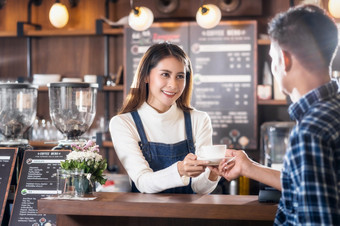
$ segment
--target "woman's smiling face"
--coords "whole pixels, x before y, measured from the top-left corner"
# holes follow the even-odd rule
[[[162,113],[167,111],[183,93],[186,83],[186,73],[184,64],[174,57],[170,56],[163,59],[151,70],[146,82],[149,84],[149,92],[147,102],[148,104],[159,112]]]

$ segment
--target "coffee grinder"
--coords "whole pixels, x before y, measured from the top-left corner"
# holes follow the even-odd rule
[[[285,154],[289,141],[289,136],[291,131],[295,125],[295,122],[290,121],[288,122],[267,122],[262,124],[261,129],[261,137],[260,144],[261,154],[260,158],[263,165],[279,170],[282,168]],[[281,192],[269,186],[260,183],[259,200],[261,202],[271,202],[278,203],[281,196]]]
[[[58,146],[54,147],[53,150],[71,149],[71,144],[82,144],[87,141],[81,137],[90,127],[95,117],[96,111],[96,99],[98,84],[94,83],[84,83],[80,82],[76,83],[72,82],[59,82],[57,83],[52,83],[48,84],[49,92],[49,107],[51,120],[54,125],[65,137],[65,139],[58,141]]]
[[[4,214],[3,223],[9,221],[10,215],[10,210],[13,203],[14,195],[18,181],[22,162],[25,151],[34,149],[29,144],[28,140],[24,138],[26,133],[33,123],[36,117],[37,101],[37,87],[30,84],[22,83],[0,83],[0,135],[1,133],[0,142],[0,147],[18,148],[18,152],[11,182],[10,194],[9,194],[6,205]]]
[[[3,138],[0,141],[0,147],[11,147],[18,148],[18,154],[16,172],[18,179],[18,175],[25,150],[32,150],[33,148],[29,144],[28,140],[24,138],[25,132],[30,128],[34,121],[36,117],[37,101],[37,87],[30,84],[22,83],[0,83],[0,90],[1,93],[0,98],[0,132]]]

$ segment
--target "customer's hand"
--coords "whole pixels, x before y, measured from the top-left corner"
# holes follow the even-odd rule
[[[206,167],[206,165],[210,162],[203,160],[197,160],[197,156],[191,153],[189,153],[184,159],[183,161],[179,161],[177,165],[178,173],[179,171],[180,176],[196,177],[198,176],[205,171]]]
[[[239,176],[243,176],[243,173],[246,168],[252,166],[253,162],[247,155],[244,151],[240,150],[227,149],[226,153],[226,157],[236,157],[231,161],[227,161],[231,158],[227,158],[221,161],[218,168],[220,175],[230,181],[231,180],[238,178]]]

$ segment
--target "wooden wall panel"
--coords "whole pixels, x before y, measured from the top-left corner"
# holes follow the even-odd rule
[[[67,6],[69,13],[69,23],[65,27],[59,30],[95,30],[95,20],[105,15],[105,0],[79,0],[78,6],[71,8],[68,0],[61,0],[61,2]],[[9,0],[6,4],[0,11],[0,31],[16,31],[16,23],[19,21],[27,21],[27,14],[28,4],[29,0]],[[32,5],[31,12],[31,22],[34,23],[40,24],[44,30],[53,30],[58,29],[53,27],[49,21],[48,15],[51,7],[55,1],[53,0],[43,0],[41,5],[39,6]],[[110,3],[109,6],[110,11],[114,11],[114,4]],[[28,29],[33,29],[26,26],[24,26]]]
[[[17,21],[23,21],[27,20],[27,6],[28,0],[8,0],[10,1],[6,1],[6,5],[0,10],[0,31],[16,31],[16,25]]]
[[[104,71],[104,46],[103,37],[99,36],[78,36],[74,37],[52,37],[34,38],[32,42],[33,58],[32,73],[45,74],[52,73],[62,74],[63,77],[83,77],[83,75],[88,74],[103,75]]]
[[[0,38],[0,81],[5,81],[9,79],[15,79],[20,76],[26,77],[27,73],[26,60],[26,38]]]

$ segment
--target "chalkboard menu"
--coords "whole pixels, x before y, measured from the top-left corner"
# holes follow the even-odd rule
[[[148,30],[144,31],[135,31],[129,27],[125,27],[125,44],[126,48],[125,71],[125,81],[126,91],[129,91],[135,73],[139,63],[142,57],[149,47],[154,44],[159,43],[166,41],[179,45],[188,54],[188,35],[188,26],[189,24],[185,22],[182,23],[154,23]]]
[[[19,151],[15,148],[0,148],[0,225],[1,225],[3,218],[6,204],[9,190],[13,172],[14,170],[16,159],[17,151]]]
[[[213,132],[213,144],[226,144],[231,148],[242,148],[255,149],[257,145],[256,133],[257,129],[256,93],[255,89],[257,82],[257,41],[256,37],[257,31],[255,21],[231,21],[229,22],[222,22],[213,29],[204,29],[198,26],[194,23],[190,25],[190,57],[193,65],[194,77],[194,86],[192,103],[195,108],[207,112],[212,120]]]
[[[126,91],[130,89],[135,71],[142,56],[150,45],[164,41],[168,41],[183,47],[183,49],[189,56],[192,62],[194,77],[194,86],[192,104],[196,109],[207,112],[212,120],[213,131],[213,144],[227,144],[229,148],[256,149],[257,145],[257,114],[256,97],[257,71],[257,25],[256,21],[224,21],[212,29],[203,29],[193,22],[189,23],[170,23],[170,25],[161,23],[155,25],[143,32],[134,31],[130,28],[125,28],[126,59],[125,66],[126,69],[125,78]]]
[[[19,183],[16,192],[13,209],[10,220],[10,225],[21,226],[31,225],[35,226],[50,225],[56,225],[56,216],[48,214],[38,214],[37,201],[42,198],[52,195],[57,194],[57,180],[55,175],[58,168],[60,168],[60,161],[65,160],[67,154],[71,151],[65,150],[31,150],[29,151],[25,151],[24,157],[20,174]]]

